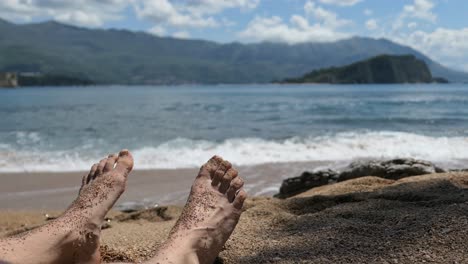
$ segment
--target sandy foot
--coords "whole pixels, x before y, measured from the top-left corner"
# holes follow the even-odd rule
[[[188,200],[178,221],[172,230],[167,241],[159,250],[156,255],[149,263],[201,263],[212,264],[235,228],[242,212],[242,207],[247,195],[242,188],[244,183],[230,163],[219,157],[215,156],[202,166],[199,173],[192,186]]]
[[[127,150],[123,150],[117,155],[111,155],[97,164],[93,165],[88,175],[83,176],[82,185],[78,197],[65,212],[62,216],[41,227],[20,235],[0,241],[0,262],[5,261],[9,263],[96,263],[100,263],[99,246],[100,228],[105,216],[125,189],[127,177],[133,167],[133,158]]]

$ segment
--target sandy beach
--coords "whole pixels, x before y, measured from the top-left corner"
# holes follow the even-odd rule
[[[64,210],[76,196],[81,183],[81,179],[85,172],[42,172],[40,173],[0,173],[1,182],[0,189],[0,210],[11,209],[43,209]],[[150,206],[157,204],[168,204],[183,205],[186,200],[190,187],[198,169],[168,169],[146,170],[135,170],[129,178],[126,192],[119,200],[117,204],[118,208],[137,205]],[[299,175],[304,171],[314,169],[329,163],[323,162],[298,162],[294,163],[276,163],[253,166],[239,166],[239,172],[247,180],[246,188],[251,196],[272,195],[277,193],[283,179]]]
[[[466,243],[468,236],[468,173],[446,173],[409,177],[396,181],[373,177],[366,177],[320,187],[285,200],[266,197],[251,197],[248,201],[238,226],[218,259],[219,263],[468,263],[468,247]],[[164,240],[181,211],[181,206],[161,206],[144,211],[129,213],[112,212],[108,214],[109,220],[103,233],[101,250],[105,261],[141,261],[151,257],[155,250]],[[0,235],[5,236],[18,233],[46,222],[45,212],[52,216],[59,214],[60,210],[7,210],[3,209],[0,214]],[[187,180],[180,176],[168,172],[168,176],[185,185]],[[142,185],[152,177],[142,172],[138,172]],[[55,197],[62,197],[54,203],[57,207],[66,203],[64,193]],[[136,193],[128,192],[127,199],[138,197]],[[29,182],[31,188],[39,183]],[[66,199],[73,196],[71,189]],[[62,186],[59,180],[56,186]],[[6,204],[3,198],[1,204]]]

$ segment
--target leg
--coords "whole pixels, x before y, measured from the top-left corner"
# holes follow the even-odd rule
[[[246,198],[246,194],[243,188],[243,180],[239,177],[237,171],[231,167],[230,163],[216,156],[202,166],[199,173],[194,182],[187,202],[179,219],[170,234],[168,239],[158,251],[153,259],[146,263],[199,263],[212,264],[236,226],[242,211],[243,202]]]
[[[100,228],[105,216],[125,189],[127,177],[133,167],[133,158],[127,150],[123,150],[118,155],[111,155],[93,166],[89,174],[83,177],[82,184],[78,197],[65,212],[62,216],[41,227],[20,235],[2,240],[0,240],[0,262],[5,261],[9,263],[100,263],[99,246]]]

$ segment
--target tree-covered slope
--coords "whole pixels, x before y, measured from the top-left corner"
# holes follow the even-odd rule
[[[311,70],[333,66],[340,66],[381,54],[412,54],[427,62],[434,76],[447,77],[453,81],[468,80],[468,75],[447,69],[414,50],[383,39],[355,38],[329,43],[314,43],[291,45],[274,43],[244,44],[237,43],[223,44],[199,40],[187,40],[158,37],[144,33],[119,30],[88,29],[65,25],[55,22],[19,25],[0,20],[0,71],[38,72],[54,75],[64,75],[86,79],[99,83],[142,84],[177,83],[231,83],[268,82],[292,76],[300,76]]]
[[[322,83],[345,84],[364,84],[377,83],[381,84],[404,83],[428,83],[441,80],[434,80],[430,71],[425,62],[412,55],[382,55],[341,67],[334,67],[323,69],[313,71],[299,78],[290,79],[286,79],[285,82],[290,83]]]

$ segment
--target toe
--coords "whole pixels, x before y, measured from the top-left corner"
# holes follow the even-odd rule
[[[243,206],[244,202],[247,197],[247,194],[243,189],[239,191],[235,198],[233,202],[233,205],[236,209],[241,210]]]
[[[215,173],[213,178],[212,181],[212,185],[214,186],[218,186],[218,185],[221,181],[223,177],[226,173],[232,166],[230,162],[223,160]]]
[[[244,183],[244,182],[241,177],[236,177],[235,179],[231,181],[229,189],[227,191],[227,195],[229,202],[233,202],[237,192],[243,187]]]
[[[98,177],[104,172],[104,168],[107,162],[107,158],[105,158],[101,160],[98,165],[94,178]]]
[[[112,154],[108,156],[107,161],[104,168],[104,172],[107,172],[113,169],[118,158],[118,155],[114,154]]]
[[[220,192],[224,194],[228,189],[230,187],[231,181],[237,177],[238,176],[238,172],[236,169],[232,168],[231,167],[221,179],[221,183],[219,189]]]
[[[127,149],[120,151],[115,168],[117,171],[124,173],[125,176],[127,176],[133,168],[134,162],[133,158],[131,154]]]
[[[201,167],[199,172],[198,177],[205,177],[211,179],[213,179],[214,176],[216,171],[223,160],[223,159],[218,156],[215,156],[213,157]]]
[[[97,163],[93,165],[90,170],[89,174],[87,176],[86,180],[86,184],[90,182],[91,180],[95,178],[95,176],[98,166],[98,164]]]
[[[81,186],[79,190],[80,193],[81,191],[86,184],[87,183],[87,179],[89,174],[85,174],[82,178],[82,182]]]

